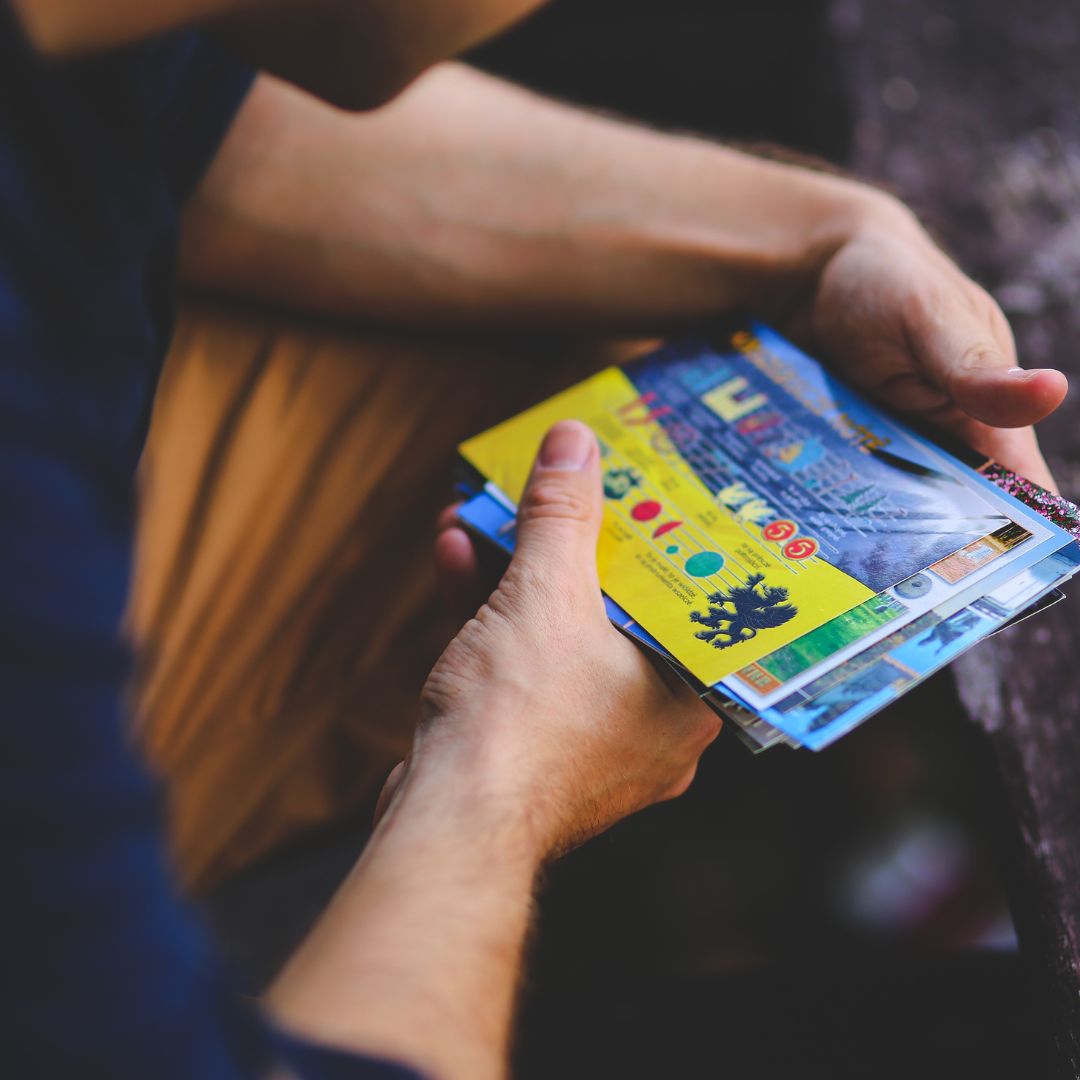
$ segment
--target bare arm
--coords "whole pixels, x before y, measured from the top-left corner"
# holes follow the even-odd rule
[[[435,325],[582,326],[619,332],[678,326],[742,305],[778,315],[826,345],[854,376],[905,408],[950,419],[961,432],[1012,450],[1013,462],[1037,477],[1041,462],[1029,431],[994,432],[976,419],[1024,424],[1052,407],[1063,388],[1054,373],[1013,377],[1009,330],[990,299],[955,269],[896,202],[849,181],[760,160],[695,140],[661,135],[556,106],[459,67],[436,69],[402,98],[371,116],[342,115],[272,80],[262,79],[186,216],[184,273],[201,284],[346,316]],[[325,919],[274,988],[269,1001],[286,1025],[328,1043],[409,1060],[440,1078],[501,1076],[535,873],[544,858],[631,810],[683,790],[717,722],[681,688],[669,688],[603,617],[595,575],[595,539],[600,499],[594,451],[586,468],[544,475],[524,502],[518,554],[494,598],[454,641],[425,690],[427,714],[408,773],[368,851]]]
[[[492,1080],[504,1074],[523,950],[531,916],[533,884],[541,856],[518,814],[484,806],[463,774],[409,779],[320,924],[271,990],[267,1004],[284,1025],[306,1037],[328,1045],[413,1065],[437,1080]]]
[[[1009,325],[992,298],[957,269],[899,202],[857,182],[757,158],[696,139],[661,134],[557,105],[460,66],[444,64],[377,113],[343,114],[271,78],[261,78],[186,215],[182,264],[189,282],[341,316],[411,324],[595,329],[614,334],[666,332],[742,306],[754,310],[829,359],[852,380],[898,409],[924,418],[1041,483],[1053,485],[1030,426],[1055,408],[1067,390],[1061,372],[1019,370]]]
[[[323,921],[273,988],[268,1002],[284,1024],[301,1034],[333,1045],[398,1059],[446,1080],[495,1080],[505,1073],[511,1021],[536,872],[541,863],[642,807],[680,794],[691,782],[699,756],[720,730],[719,720],[674,673],[665,676],[608,621],[599,589],[595,554],[603,504],[598,446],[584,425],[567,421],[549,433],[521,505],[516,553],[499,586],[440,658],[423,691],[424,715],[407,768],[368,849]],[[459,527],[441,534],[435,552],[445,572],[459,573],[449,551],[469,542]]]
[[[696,140],[667,136],[555,104],[464,67],[445,64],[426,75],[404,95],[374,114],[343,114],[276,80],[261,78],[186,217],[184,272],[191,281],[345,316],[446,324],[578,325],[627,330],[647,329],[710,316],[740,304],[770,301],[806,284],[864,215],[905,215],[898,205],[858,184],[762,160]]]

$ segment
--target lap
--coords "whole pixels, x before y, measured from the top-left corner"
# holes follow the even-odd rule
[[[303,829],[373,799],[387,771],[409,747],[419,687],[452,630],[440,614],[429,557],[433,518],[450,496],[455,446],[461,439],[573,379],[598,358],[548,347],[348,335],[200,306],[185,310],[161,383],[140,474],[141,506],[129,626],[140,661],[131,697],[137,731],[152,764],[168,782],[173,845],[184,879],[198,888]]]

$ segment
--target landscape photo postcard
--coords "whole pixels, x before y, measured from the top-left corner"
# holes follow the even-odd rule
[[[897,630],[811,681],[772,707],[760,710],[757,715],[795,740],[816,750],[824,747],[955,658],[972,645],[1039,608],[1039,602],[1054,593],[1060,599],[1057,587],[1080,570],[1080,547],[1074,542],[1007,580],[999,574],[996,586],[985,592],[975,587]]]
[[[722,681],[722,685],[757,710],[774,704],[839,665],[847,662],[878,642],[928,613],[950,614],[969,605],[980,596],[1019,578],[1030,568],[1046,561],[1059,547],[1055,536],[1048,531],[1036,535],[1018,526],[1009,526],[1008,541],[998,544],[991,538],[983,538],[877,596],[740,670]],[[1025,550],[1007,558],[998,558],[1020,547],[1020,536],[1035,540]],[[958,558],[966,558],[965,572],[937,571],[955,565]],[[977,549],[979,554],[967,559],[968,549]]]

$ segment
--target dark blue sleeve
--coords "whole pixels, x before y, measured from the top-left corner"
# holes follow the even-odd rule
[[[399,1069],[282,1040],[233,996],[200,923],[178,902],[164,854],[158,793],[126,744],[120,694],[128,664],[117,634],[127,569],[110,498],[95,488],[93,463],[66,463],[44,445],[27,454],[0,435],[0,486],[6,507],[0,518],[0,552],[6,572],[0,644],[0,734],[0,846],[4,879],[0,894],[0,1044],[5,1076],[94,1080],[254,1080],[276,1059],[291,1060],[297,1077],[326,1080],[411,1075]]]
[[[141,55],[149,123],[158,142],[160,156],[176,201],[181,203],[190,195],[216,152],[227,129],[251,87],[256,73],[209,38],[197,32],[169,35],[142,48]]]
[[[0,0],[0,1075],[34,1080],[263,1080],[274,1063],[285,1060],[302,1080],[405,1077],[409,1071],[301,1044],[277,1034],[257,1011],[235,997],[200,921],[179,902],[165,854],[158,788],[127,744],[123,697],[130,664],[120,633],[130,574],[134,464],[156,367],[158,335],[145,310],[150,270],[165,277],[164,262],[151,257],[154,236],[171,237],[156,158],[143,140],[151,115],[171,129],[170,176],[178,191],[198,177],[251,74],[202,52],[194,68],[172,63],[183,51],[144,65],[138,52],[98,59],[71,73],[56,72],[32,55]],[[150,99],[151,71],[161,93]]]

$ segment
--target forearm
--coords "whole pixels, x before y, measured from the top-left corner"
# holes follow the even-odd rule
[[[538,862],[524,832],[457,791],[444,794],[443,781],[421,790],[406,786],[380,826],[363,857],[322,920],[270,992],[269,1005],[286,1027],[310,1039],[357,1052],[380,1055],[418,1067],[434,1078],[478,1080],[503,1076],[523,946],[531,915],[532,889]]]
[[[650,330],[706,317],[741,305],[776,311],[809,283],[830,255],[865,219],[904,215],[892,201],[846,179],[759,159],[698,140],[659,134],[549,102],[461,67],[445,66],[428,75],[405,96],[374,115],[341,114],[269,79],[258,86],[186,217],[184,269],[190,281],[347,316],[443,324],[574,325],[614,330]]]

